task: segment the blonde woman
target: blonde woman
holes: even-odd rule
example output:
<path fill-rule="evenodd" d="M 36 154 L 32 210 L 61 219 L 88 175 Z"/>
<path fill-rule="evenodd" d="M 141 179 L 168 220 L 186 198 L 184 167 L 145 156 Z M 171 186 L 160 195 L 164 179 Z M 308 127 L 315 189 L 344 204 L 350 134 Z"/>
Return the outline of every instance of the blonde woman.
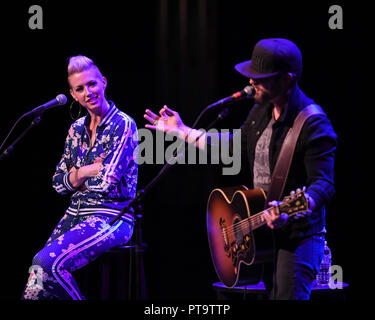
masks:
<path fill-rule="evenodd" d="M 70 58 L 68 68 L 68 80 L 74 103 L 78 103 L 88 111 L 87 115 L 75 121 L 71 126 L 65 142 L 64 152 L 53 177 L 53 186 L 59 194 L 71 194 L 69 207 L 44 247 L 34 256 L 29 278 L 22 296 L 23 299 L 67 299 L 80 300 L 84 299 L 71 273 L 87 264 L 112 247 L 126 243 L 132 237 L 134 220 L 131 214 L 126 214 L 112 226 L 108 224 L 135 195 L 137 182 L 137 165 L 133 155 L 137 140 L 136 136 L 137 130 L 134 120 L 117 108 L 113 102 L 107 100 L 105 94 L 107 80 L 92 60 L 84 56 L 75 56 Z"/>

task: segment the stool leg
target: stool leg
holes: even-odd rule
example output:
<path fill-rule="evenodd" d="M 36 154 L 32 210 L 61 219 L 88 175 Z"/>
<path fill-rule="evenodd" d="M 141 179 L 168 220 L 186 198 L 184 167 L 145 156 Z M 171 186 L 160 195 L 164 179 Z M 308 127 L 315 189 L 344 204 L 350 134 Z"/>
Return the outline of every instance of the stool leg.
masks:
<path fill-rule="evenodd" d="M 110 278 L 110 265 L 108 259 L 108 257 L 102 257 L 104 258 L 101 266 L 102 271 L 101 272 L 101 300 L 109 300 Z"/>
<path fill-rule="evenodd" d="M 126 289 L 126 285 L 128 280 L 128 276 L 125 271 L 126 269 L 126 265 L 127 255 L 122 253 L 122 254 L 117 255 L 116 272 L 116 299 L 119 300 L 124 300 L 128 299 L 127 291 Z"/>
<path fill-rule="evenodd" d="M 137 214 L 137 218 L 135 226 L 134 237 L 135 247 L 130 254 L 131 254 L 132 258 L 134 253 L 134 273 L 133 270 L 133 265 L 132 263 L 130 271 L 132 275 L 133 279 L 128 279 L 134 283 L 135 290 L 131 290 L 131 292 L 135 292 L 135 299 L 140 300 L 146 300 L 147 298 L 146 280 L 145 276 L 144 267 L 143 255 L 145 248 L 145 244 L 143 243 L 142 224 L 142 214 Z"/>
<path fill-rule="evenodd" d="M 129 251 L 129 265 L 128 282 L 128 298 L 130 301 L 133 297 L 132 291 L 133 285 L 133 254 L 134 248 L 130 248 Z"/>
<path fill-rule="evenodd" d="M 145 276 L 143 258 L 143 252 L 144 250 L 138 246 L 135 248 L 136 262 L 136 274 L 138 286 L 136 288 L 136 295 L 137 299 L 139 299 L 143 300 L 147 299 L 147 293 Z"/>

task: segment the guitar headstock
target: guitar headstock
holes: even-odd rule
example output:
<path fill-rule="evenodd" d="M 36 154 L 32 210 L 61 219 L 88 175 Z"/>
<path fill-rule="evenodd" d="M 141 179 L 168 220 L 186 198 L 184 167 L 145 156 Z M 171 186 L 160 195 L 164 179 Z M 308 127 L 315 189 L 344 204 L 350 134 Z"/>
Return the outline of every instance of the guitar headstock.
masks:
<path fill-rule="evenodd" d="M 288 216 L 292 216 L 302 212 L 307 212 L 309 208 L 309 203 L 305 195 L 306 188 L 304 186 L 303 189 L 297 189 L 296 191 L 292 191 L 290 195 L 285 197 L 281 203 L 279 205 L 279 209 L 280 213 L 284 213 L 288 215 Z"/>

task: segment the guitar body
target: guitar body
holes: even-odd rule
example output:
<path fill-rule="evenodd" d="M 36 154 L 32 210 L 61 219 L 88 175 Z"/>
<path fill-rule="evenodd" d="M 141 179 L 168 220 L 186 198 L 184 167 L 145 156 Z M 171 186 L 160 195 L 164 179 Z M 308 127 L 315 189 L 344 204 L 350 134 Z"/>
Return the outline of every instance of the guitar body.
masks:
<path fill-rule="evenodd" d="M 258 283 L 261 277 L 262 269 L 261 263 L 272 259 L 272 238 L 269 230 L 265 228 L 253 229 L 248 218 L 264 210 L 266 202 L 266 195 L 262 189 L 248 189 L 243 186 L 238 187 L 231 187 L 220 189 L 214 189 L 209 196 L 207 208 L 207 222 L 208 238 L 213 262 L 218 276 L 225 286 L 230 287 L 243 283 Z M 246 266 L 254 265 L 250 268 Z M 257 244 L 255 241 L 256 236 Z"/>

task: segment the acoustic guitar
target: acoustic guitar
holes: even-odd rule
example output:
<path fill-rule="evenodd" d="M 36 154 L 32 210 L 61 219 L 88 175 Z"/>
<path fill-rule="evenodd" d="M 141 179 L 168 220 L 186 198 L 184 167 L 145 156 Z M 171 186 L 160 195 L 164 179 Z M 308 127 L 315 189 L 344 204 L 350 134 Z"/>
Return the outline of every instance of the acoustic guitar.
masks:
<path fill-rule="evenodd" d="M 262 189 L 248 189 L 244 186 L 238 187 L 231 187 L 220 189 L 214 189 L 209 196 L 207 207 L 207 225 L 208 237 L 211 254 L 217 275 L 224 285 L 228 287 L 233 287 L 239 283 L 259 282 L 259 272 L 257 277 L 246 268 L 242 268 L 242 264 L 247 265 L 259 265 L 267 259 L 272 251 L 264 249 L 273 241 L 268 228 L 259 228 L 267 223 L 264 217 L 266 205 L 266 195 Z M 298 189 L 289 196 L 285 197 L 278 205 L 272 208 L 279 214 L 284 213 L 291 217 L 301 212 L 307 212 L 309 205 L 305 195 L 305 188 L 302 190 Z M 268 242 L 266 246 L 262 246 L 264 242 Z M 248 272 L 242 272 L 243 269 Z"/>

